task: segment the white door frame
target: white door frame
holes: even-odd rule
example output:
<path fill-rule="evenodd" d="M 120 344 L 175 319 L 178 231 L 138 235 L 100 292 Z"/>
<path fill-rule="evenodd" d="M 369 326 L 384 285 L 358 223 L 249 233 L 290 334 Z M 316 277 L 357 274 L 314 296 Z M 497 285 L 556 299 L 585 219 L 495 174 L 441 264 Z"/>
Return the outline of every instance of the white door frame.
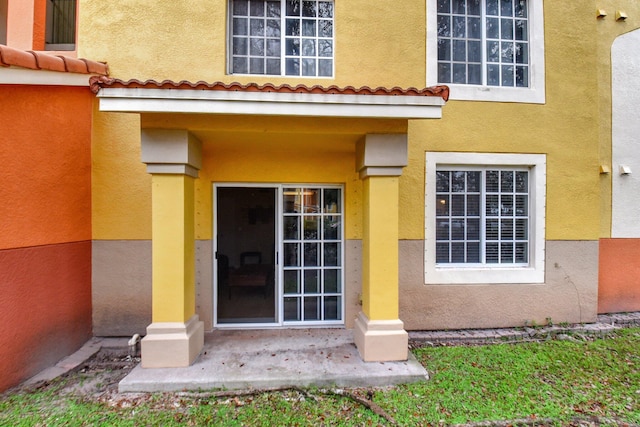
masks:
<path fill-rule="evenodd" d="M 213 183 L 212 189 L 213 195 L 213 250 L 212 254 L 213 272 L 213 327 L 220 329 L 266 329 L 287 327 L 292 328 L 300 327 L 304 328 L 311 327 L 344 327 L 345 307 L 345 279 L 344 228 L 345 219 L 344 190 L 344 185 L 328 184 L 314 184 L 310 183 L 300 184 L 234 182 L 230 183 Z M 218 247 L 217 226 L 218 215 L 217 188 L 235 188 L 267 188 L 275 190 L 275 214 L 274 223 L 275 231 L 274 248 L 275 258 L 274 293 L 276 317 L 276 321 L 268 323 L 218 323 L 218 269 L 216 256 Z M 284 236 L 282 230 L 283 212 L 284 214 L 283 197 L 284 188 L 334 188 L 340 190 L 341 220 L 340 241 L 340 282 L 341 286 L 340 309 L 340 321 L 284 321 L 284 285 L 283 278 L 284 274 L 283 261 Z"/>

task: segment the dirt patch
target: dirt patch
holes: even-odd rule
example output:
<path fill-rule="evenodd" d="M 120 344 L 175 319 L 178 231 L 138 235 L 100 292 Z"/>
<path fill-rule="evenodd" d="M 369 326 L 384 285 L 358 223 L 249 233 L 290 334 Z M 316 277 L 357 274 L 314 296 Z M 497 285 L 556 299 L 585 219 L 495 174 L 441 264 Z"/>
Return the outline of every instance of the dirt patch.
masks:
<path fill-rule="evenodd" d="M 128 355 L 126 350 L 103 349 L 74 369 L 50 381 L 41 381 L 34 384 L 22 385 L 12 389 L 9 393 L 28 392 L 47 389 L 53 386 L 60 396 L 76 396 L 82 399 L 102 400 L 105 396 L 118 395 L 118 383 L 136 366 L 140 363 L 140 357 L 136 355 Z"/>
<path fill-rule="evenodd" d="M 72 394 L 95 398 L 105 394 L 113 394 L 118 392 L 118 384 L 130 371 L 141 362 L 139 357 L 115 355 L 111 352 L 100 351 L 94 356 L 78 367 L 75 371 L 67 375 L 67 384 L 64 390 Z"/>

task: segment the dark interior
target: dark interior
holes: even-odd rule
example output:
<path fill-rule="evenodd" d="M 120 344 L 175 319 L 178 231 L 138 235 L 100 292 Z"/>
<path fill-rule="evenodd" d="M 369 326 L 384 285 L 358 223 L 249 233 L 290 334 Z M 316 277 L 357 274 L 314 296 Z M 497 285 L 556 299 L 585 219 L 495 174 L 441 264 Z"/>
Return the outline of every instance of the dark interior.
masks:
<path fill-rule="evenodd" d="M 275 216 L 276 188 L 240 187 L 219 187 L 216 191 L 217 213 L 217 305 L 217 323 L 276 323 L 275 284 Z"/>

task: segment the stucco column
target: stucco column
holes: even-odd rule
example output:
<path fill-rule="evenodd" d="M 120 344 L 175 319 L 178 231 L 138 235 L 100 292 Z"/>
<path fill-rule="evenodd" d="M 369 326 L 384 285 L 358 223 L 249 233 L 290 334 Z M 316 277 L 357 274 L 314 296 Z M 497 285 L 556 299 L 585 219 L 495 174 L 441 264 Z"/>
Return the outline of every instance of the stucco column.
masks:
<path fill-rule="evenodd" d="M 194 186 L 201 163 L 201 142 L 186 130 L 146 129 L 142 131 L 142 161 L 147 163 L 147 169 L 152 175 L 152 324 L 147 327 L 147 334 L 142 341 L 142 366 L 146 368 L 161 367 L 180 367 L 189 366 L 199 354 L 204 345 L 204 326 L 195 313 L 195 243 Z"/>
<path fill-rule="evenodd" d="M 398 217 L 399 177 L 407 163 L 407 135 L 368 135 L 356 144 L 356 166 L 364 185 L 364 221 L 362 282 L 362 309 L 355 321 L 354 337 L 355 343 L 364 361 L 391 361 L 406 360 L 408 356 L 408 335 L 399 316 L 398 275 Z"/>

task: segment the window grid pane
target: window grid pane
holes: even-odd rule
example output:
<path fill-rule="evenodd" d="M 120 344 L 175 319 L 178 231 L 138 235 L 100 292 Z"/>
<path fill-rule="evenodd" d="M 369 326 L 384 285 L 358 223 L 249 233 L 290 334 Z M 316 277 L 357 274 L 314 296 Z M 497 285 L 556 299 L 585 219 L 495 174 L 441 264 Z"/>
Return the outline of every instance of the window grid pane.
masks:
<path fill-rule="evenodd" d="M 276 1 L 254 0 L 231 0 L 231 49 L 232 55 L 230 63 L 231 73 L 306 76 L 320 76 L 331 77 L 333 73 L 334 28 L 333 27 L 333 1 L 307 0 L 290 0 Z"/>
<path fill-rule="evenodd" d="M 438 70 L 438 82 L 445 83 L 497 86 L 508 87 L 529 87 L 529 24 L 526 0 L 451 0 L 437 2 L 437 12 L 438 37 L 437 44 Z"/>
<path fill-rule="evenodd" d="M 487 256 L 486 263 L 510 264 L 519 264 L 528 263 L 528 252 L 525 248 L 528 244 L 528 202 L 529 198 L 528 191 L 529 172 L 525 171 L 503 170 L 493 169 L 485 172 L 486 180 L 485 191 L 486 219 L 485 217 L 486 229 L 485 244 Z"/>
<path fill-rule="evenodd" d="M 232 73 L 247 74 L 266 74 L 274 69 L 274 61 L 280 61 L 280 29 L 281 25 L 280 8 L 280 2 L 259 0 L 233 0 L 231 4 L 232 44 L 231 50 L 232 54 L 231 69 Z"/>
<path fill-rule="evenodd" d="M 481 84 L 481 70 L 482 64 L 481 49 L 482 37 L 481 0 L 452 0 L 445 2 L 438 2 L 438 67 L 439 71 L 438 80 L 442 83 L 477 84 Z"/>
<path fill-rule="evenodd" d="M 284 60 L 286 64 L 285 75 L 310 76 L 323 76 L 332 75 L 333 61 L 333 2 L 310 0 L 286 0 L 287 6 L 285 21 L 286 28 Z"/>
<path fill-rule="evenodd" d="M 485 42 L 487 62 L 486 70 L 488 78 L 486 84 L 490 85 L 508 87 L 528 87 L 529 64 L 528 29 L 527 7 L 526 0 L 500 0 L 499 8 L 493 4 L 487 4 L 485 21 L 487 29 Z"/>
<path fill-rule="evenodd" d="M 285 321 L 303 322 L 334 321 L 342 321 L 342 219 L 343 215 L 341 189 L 335 188 L 320 188 L 290 187 L 283 190 L 283 213 L 282 230 L 284 249 L 284 263 L 283 267 L 285 299 Z"/>
<path fill-rule="evenodd" d="M 529 263 L 529 171 L 493 168 L 489 170 L 436 170 L 436 264 L 481 264 L 524 265 Z"/>
<path fill-rule="evenodd" d="M 436 171 L 436 185 L 437 191 L 436 198 L 436 257 L 438 263 L 477 263 L 480 259 L 480 210 L 479 203 L 481 194 L 479 190 L 480 171 Z"/>

